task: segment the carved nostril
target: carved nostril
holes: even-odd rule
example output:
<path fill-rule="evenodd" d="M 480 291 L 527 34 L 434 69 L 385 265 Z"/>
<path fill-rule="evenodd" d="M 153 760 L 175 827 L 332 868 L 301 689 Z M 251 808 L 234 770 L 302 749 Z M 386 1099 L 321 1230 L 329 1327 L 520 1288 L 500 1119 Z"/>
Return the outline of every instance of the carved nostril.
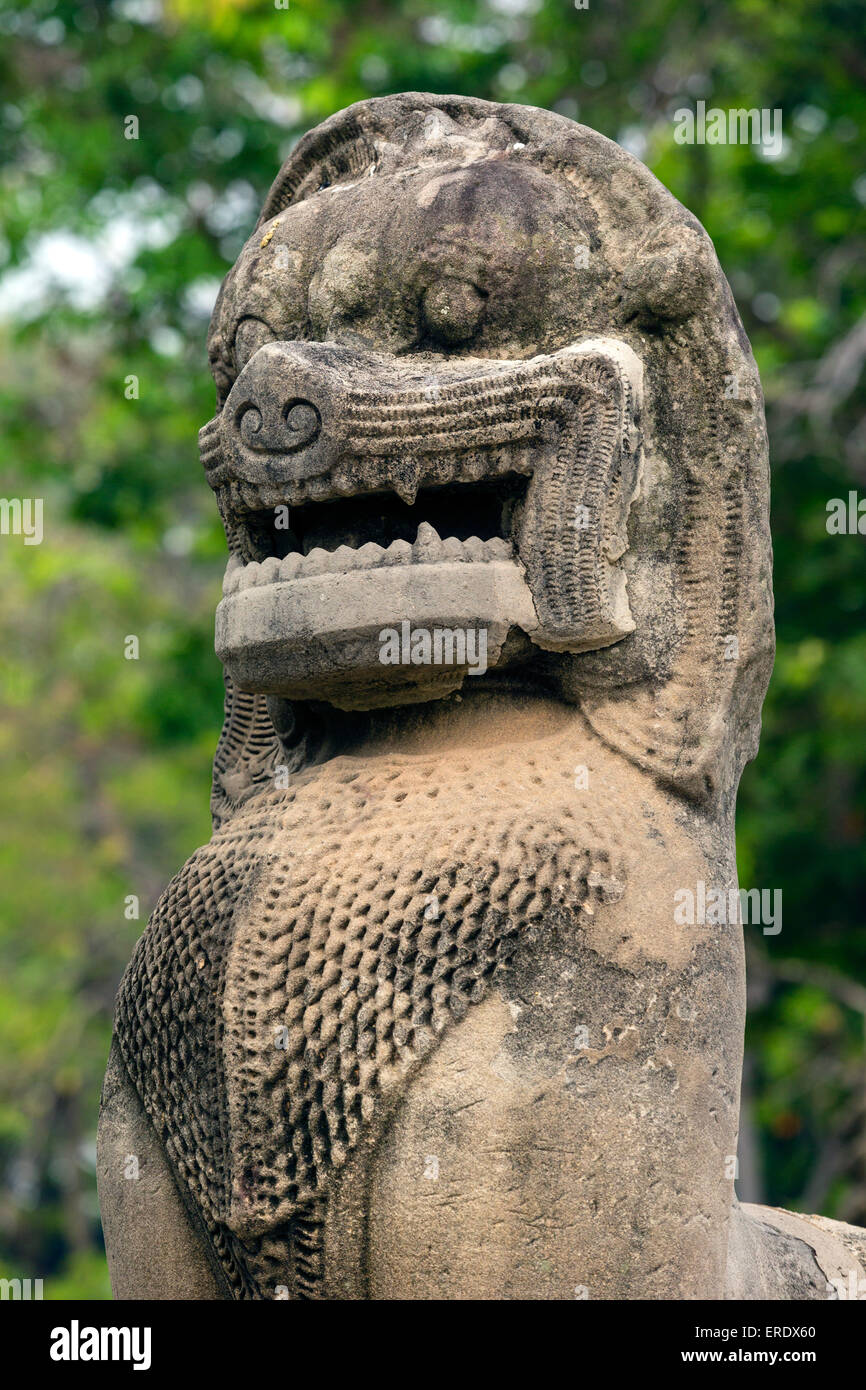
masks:
<path fill-rule="evenodd" d="M 311 402 L 297 399 L 286 404 L 283 413 L 289 442 L 289 448 L 294 449 L 310 442 L 317 437 L 321 426 L 321 418 L 318 410 Z"/>
<path fill-rule="evenodd" d="M 321 431 L 321 415 L 312 402 L 294 397 L 287 402 L 268 428 L 262 413 L 255 402 L 247 400 L 236 411 L 236 424 L 242 441 L 250 450 L 281 454 L 292 453 L 314 441 Z"/>
<path fill-rule="evenodd" d="M 264 447 L 260 439 L 263 421 L 261 413 L 256 406 L 250 402 L 246 402 L 237 410 L 236 421 L 240 435 L 244 443 L 249 447 L 254 449 Z"/>

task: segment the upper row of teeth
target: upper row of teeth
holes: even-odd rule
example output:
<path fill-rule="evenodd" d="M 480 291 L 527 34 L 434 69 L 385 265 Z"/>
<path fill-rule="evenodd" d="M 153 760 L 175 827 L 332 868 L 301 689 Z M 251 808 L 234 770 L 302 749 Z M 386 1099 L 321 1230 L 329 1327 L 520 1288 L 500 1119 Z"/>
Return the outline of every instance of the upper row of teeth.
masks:
<path fill-rule="evenodd" d="M 230 558 L 223 584 L 223 593 L 227 596 L 254 586 L 312 576 L 402 564 L 440 562 L 483 562 L 513 558 L 513 552 L 510 542 L 498 537 L 483 542 L 478 536 L 461 541 L 455 537 L 448 537 L 443 540 L 429 523 L 421 523 L 414 545 L 404 540 L 396 540 L 385 548 L 371 541 L 356 549 L 343 544 L 332 552 L 318 547 L 306 554 L 292 553 L 283 558 L 269 557 L 262 562 L 252 561 L 245 563 L 236 554 Z"/>
<path fill-rule="evenodd" d="M 328 473 L 292 482 L 283 478 L 270 484 L 262 480 L 256 483 L 233 479 L 228 482 L 230 510 L 261 511 L 280 505 L 299 508 L 307 501 L 321 501 L 334 497 L 351 497 L 363 493 L 391 489 L 408 505 L 412 505 L 420 488 L 461 482 L 472 483 L 513 473 L 530 477 L 537 465 L 538 439 L 531 442 L 515 441 L 466 453 L 458 449 L 452 454 L 438 454 L 412 461 L 402 456 L 358 455 L 345 457 Z"/>

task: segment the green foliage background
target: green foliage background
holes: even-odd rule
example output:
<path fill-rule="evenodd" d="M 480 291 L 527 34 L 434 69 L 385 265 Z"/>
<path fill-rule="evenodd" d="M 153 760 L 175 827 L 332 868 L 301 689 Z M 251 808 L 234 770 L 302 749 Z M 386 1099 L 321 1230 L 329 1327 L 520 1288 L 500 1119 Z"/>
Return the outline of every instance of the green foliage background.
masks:
<path fill-rule="evenodd" d="M 629 146 L 702 221 L 713 238 L 762 368 L 771 431 L 779 650 L 760 757 L 744 776 L 738 824 L 741 884 L 782 888 L 785 926 L 777 938 L 747 931 L 752 979 L 740 1195 L 866 1223 L 864 816 L 866 812 L 866 649 L 862 536 L 826 534 L 826 501 L 866 487 L 866 413 L 862 391 L 866 345 L 866 12 L 860 0 L 733 0 L 729 3 L 538 0 L 289 0 L 88 0 L 0 3 L 0 187 L 0 488 L 4 497 L 44 497 L 46 540 L 38 547 L 0 536 L 2 908 L 0 912 L 0 1275 L 45 1277 L 47 1297 L 109 1297 L 94 1189 L 94 1131 L 114 990 L 133 943 L 165 882 L 207 834 L 210 763 L 221 717 L 221 680 L 211 641 L 224 544 L 211 497 L 198 473 L 196 430 L 213 412 L 203 339 L 215 288 L 250 231 L 265 190 L 299 134 L 335 110 L 365 96 L 408 89 L 467 93 L 552 107 Z M 777 160 L 744 146 L 677 146 L 672 112 L 701 98 L 710 106 L 780 108 L 786 141 Z M 124 660 L 125 635 L 139 636 L 140 660 Z M 124 916 L 128 895 L 140 898 L 141 920 Z M 124 139 L 125 117 L 138 116 L 139 139 Z M 137 401 L 123 394 L 129 375 L 141 383 Z"/>

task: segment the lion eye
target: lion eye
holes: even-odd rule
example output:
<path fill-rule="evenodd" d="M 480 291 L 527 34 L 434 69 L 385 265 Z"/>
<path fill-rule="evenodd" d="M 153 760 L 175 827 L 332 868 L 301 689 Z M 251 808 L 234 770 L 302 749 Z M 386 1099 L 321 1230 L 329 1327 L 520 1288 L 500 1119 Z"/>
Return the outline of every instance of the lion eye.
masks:
<path fill-rule="evenodd" d="M 422 313 L 427 328 L 432 337 L 446 345 L 456 345 L 472 338 L 478 330 L 485 311 L 487 293 L 471 282 L 448 276 L 440 279 L 428 287 L 422 301 Z"/>
<path fill-rule="evenodd" d="M 260 319 L 251 317 L 241 320 L 236 331 L 234 342 L 234 359 L 236 371 L 241 371 L 260 347 L 269 342 L 275 341 L 276 336 L 267 323 Z"/>

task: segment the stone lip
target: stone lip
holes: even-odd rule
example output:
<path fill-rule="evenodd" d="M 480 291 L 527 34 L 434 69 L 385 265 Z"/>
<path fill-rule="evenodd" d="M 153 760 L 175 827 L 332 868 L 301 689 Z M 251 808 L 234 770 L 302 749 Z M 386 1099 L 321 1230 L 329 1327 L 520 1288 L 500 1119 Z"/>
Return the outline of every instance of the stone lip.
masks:
<path fill-rule="evenodd" d="M 239 688 L 291 699 L 325 699 L 345 710 L 434 698 L 460 688 L 465 677 L 480 669 L 478 660 L 459 660 L 461 642 L 443 641 L 441 662 L 388 664 L 382 659 L 384 631 L 409 628 L 463 634 L 463 655 L 477 653 L 477 634 L 484 633 L 484 668 L 497 664 L 510 629 L 518 627 L 531 636 L 539 623 L 521 567 L 511 559 L 478 562 L 438 562 L 307 576 L 249 587 L 224 598 L 217 608 L 215 645 L 218 656 Z"/>
<path fill-rule="evenodd" d="M 416 553 L 372 568 L 354 568 L 338 553 L 314 552 L 305 558 L 313 572 L 286 577 L 286 563 L 272 560 L 241 567 L 230 563 L 216 617 L 215 650 L 238 689 L 292 699 L 323 699 L 345 709 L 359 709 L 438 698 L 460 688 L 464 678 L 498 665 L 509 632 L 519 628 L 540 650 L 560 650 L 541 625 L 521 563 L 504 555 L 508 545 L 500 540 L 484 543 L 472 538 L 458 558 L 418 560 Z M 441 660 L 402 660 L 396 665 L 383 660 L 383 632 L 397 630 L 406 649 L 405 628 L 437 635 Z M 623 635 L 620 625 L 601 622 L 583 632 L 582 650 L 598 649 L 619 641 Z M 478 650 L 469 634 L 484 633 L 484 660 L 479 667 Z M 466 550 L 484 554 L 482 559 L 470 560 Z"/>

